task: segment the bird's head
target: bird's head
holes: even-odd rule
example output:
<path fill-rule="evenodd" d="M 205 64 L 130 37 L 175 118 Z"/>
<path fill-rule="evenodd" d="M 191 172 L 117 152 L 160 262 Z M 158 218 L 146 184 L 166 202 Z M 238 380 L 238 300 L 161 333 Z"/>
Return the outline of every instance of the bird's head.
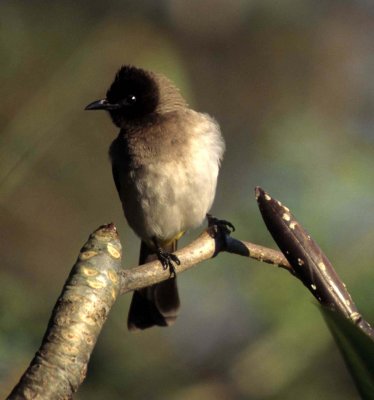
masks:
<path fill-rule="evenodd" d="M 141 122 L 145 119 L 153 115 L 165 113 L 186 105 L 177 88 L 165 77 L 133 66 L 123 66 L 117 73 L 114 80 L 106 94 L 106 98 L 95 101 L 86 106 L 85 110 L 104 110 L 108 111 L 112 119 L 113 123 L 119 127 L 123 127 L 132 123 Z"/>

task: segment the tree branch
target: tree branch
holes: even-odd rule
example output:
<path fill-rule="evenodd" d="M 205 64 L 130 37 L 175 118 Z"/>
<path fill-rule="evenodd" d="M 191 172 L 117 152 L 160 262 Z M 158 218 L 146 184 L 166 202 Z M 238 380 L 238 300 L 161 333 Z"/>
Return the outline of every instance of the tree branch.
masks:
<path fill-rule="evenodd" d="M 208 227 L 195 241 L 175 253 L 181 262 L 180 266 L 175 266 L 175 270 L 177 274 L 185 271 L 200 263 L 205 260 L 215 257 L 218 253 L 225 251 L 230 253 L 252 258 L 256 260 L 275 265 L 285 269 L 294 274 L 293 270 L 285 257 L 281 252 L 245 241 L 241 241 L 224 234 L 223 232 L 215 232 L 214 227 Z M 146 264 L 121 271 L 122 278 L 121 285 L 121 294 L 146 287 L 166 279 L 170 277 L 170 272 L 163 269 L 159 261 L 153 261 Z"/>
<path fill-rule="evenodd" d="M 134 290 L 143 288 L 169 278 L 170 272 L 162 268 L 159 260 L 125 270 L 121 268 L 121 247 L 115 226 L 110 224 L 98 228 L 89 238 L 83 247 L 55 306 L 40 348 L 8 399 L 70 399 L 84 380 L 90 356 L 103 325 L 118 295 Z M 230 237 L 227 233 L 213 226 L 209 227 L 193 242 L 176 253 L 182 264 L 174 267 L 178 274 L 203 261 L 214 257 L 223 251 L 251 258 L 284 268 L 303 282 L 318 300 L 323 304 L 335 305 L 335 309 L 340 310 L 372 338 L 373 331 L 369 324 L 358 313 L 350 296 L 326 257 L 285 206 L 275 200 L 258 187 L 257 196 L 262 214 L 269 229 L 287 257 L 278 251 Z"/>
<path fill-rule="evenodd" d="M 121 260 L 121 247 L 116 230 L 113 224 L 98 228 L 83 247 L 73 268 L 64 286 L 62 293 L 56 303 L 40 348 L 31 362 L 28 368 L 7 399 L 49 399 L 54 400 L 71 398 L 85 378 L 88 362 L 96 341 L 109 312 L 119 293 L 119 275 Z"/>
<path fill-rule="evenodd" d="M 89 358 L 105 321 L 118 295 L 156 283 L 169 278 L 169 272 L 164 270 L 158 261 L 152 262 L 126 270 L 121 269 L 121 246 L 115 226 L 111 224 L 101 227 L 91 234 L 87 242 L 81 250 L 76 263 L 73 267 L 54 308 L 40 348 L 22 377 L 7 399 L 49 399 L 54 400 L 71 398 L 85 378 Z M 176 272 L 180 273 L 205 260 L 214 257 L 221 251 L 225 251 L 273 264 L 291 271 L 290 266 L 285 258 L 280 252 L 247 242 L 237 240 L 220 232 L 216 233 L 214 227 L 209 227 L 192 243 L 176 253 L 180 259 L 181 265 L 176 267 Z"/>

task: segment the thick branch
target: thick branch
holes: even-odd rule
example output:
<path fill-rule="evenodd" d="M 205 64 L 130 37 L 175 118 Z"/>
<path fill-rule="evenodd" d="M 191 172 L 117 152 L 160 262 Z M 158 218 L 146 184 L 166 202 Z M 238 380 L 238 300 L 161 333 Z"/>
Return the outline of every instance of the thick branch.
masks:
<path fill-rule="evenodd" d="M 82 249 L 69 277 L 55 306 L 40 348 L 33 359 L 20 381 L 13 390 L 8 399 L 70 399 L 84 379 L 86 374 L 87 364 L 99 334 L 110 310 L 119 293 L 119 273 L 121 261 L 121 247 L 114 224 L 111 224 L 100 228 L 93 233 Z"/>

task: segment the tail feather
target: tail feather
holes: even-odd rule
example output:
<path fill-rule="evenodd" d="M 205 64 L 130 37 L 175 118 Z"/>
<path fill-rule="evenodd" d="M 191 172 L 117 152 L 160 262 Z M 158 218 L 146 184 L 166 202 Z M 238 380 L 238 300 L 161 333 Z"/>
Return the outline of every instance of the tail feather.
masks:
<path fill-rule="evenodd" d="M 142 330 L 151 327 L 155 325 L 160 326 L 170 326 L 175 322 L 180 305 L 176 277 L 167 280 L 143 289 L 134 292 L 128 316 L 128 329 L 132 331 L 140 329 Z M 140 250 L 139 265 L 152 261 L 157 259 L 157 254 L 142 241 Z M 163 246 L 163 250 L 171 253 L 175 251 L 177 247 L 177 242 L 176 240 L 166 246 Z"/>

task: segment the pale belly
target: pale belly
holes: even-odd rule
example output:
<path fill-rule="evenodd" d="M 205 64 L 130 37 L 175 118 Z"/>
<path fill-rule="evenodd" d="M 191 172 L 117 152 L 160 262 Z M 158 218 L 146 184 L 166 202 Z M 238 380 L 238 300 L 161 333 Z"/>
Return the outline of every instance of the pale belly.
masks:
<path fill-rule="evenodd" d="M 149 244 L 155 239 L 162 243 L 172 240 L 181 233 L 198 226 L 202 223 L 214 200 L 218 171 L 218 165 L 212 163 L 209 158 L 202 158 L 187 165 L 180 162 L 154 163 L 138 169 L 130 174 L 127 179 L 121 194 L 124 212 L 128 223 L 138 236 Z"/>

